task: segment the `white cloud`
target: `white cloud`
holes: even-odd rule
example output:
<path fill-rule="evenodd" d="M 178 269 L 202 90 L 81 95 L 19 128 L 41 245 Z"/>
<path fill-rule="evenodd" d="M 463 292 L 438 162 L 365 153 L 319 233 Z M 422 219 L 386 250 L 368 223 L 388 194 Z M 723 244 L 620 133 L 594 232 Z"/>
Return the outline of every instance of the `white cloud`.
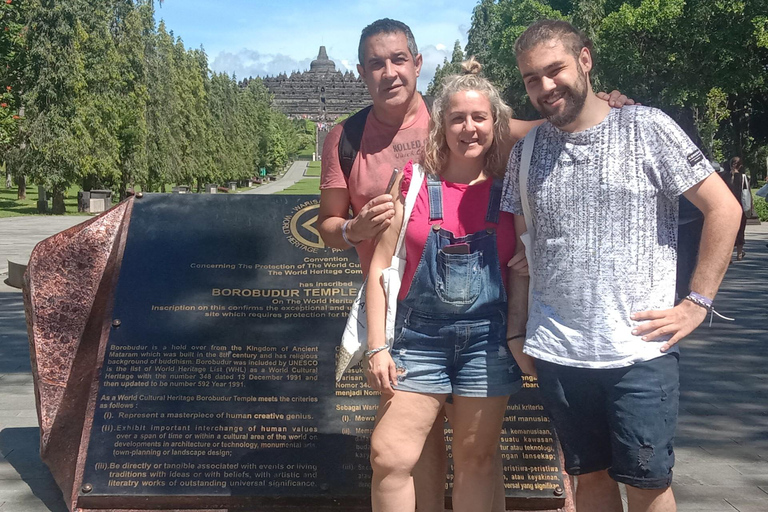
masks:
<path fill-rule="evenodd" d="M 418 82 L 419 91 L 426 92 L 428 86 L 434 76 L 437 66 L 443 63 L 445 58 L 451 58 L 444 44 L 430 45 L 420 48 L 423 59 L 422 70 Z"/>
<path fill-rule="evenodd" d="M 294 71 L 307 71 L 314 57 L 298 60 L 280 53 L 264 53 L 244 48 L 235 53 L 223 51 L 216 56 L 210 64 L 211 69 L 216 72 L 224 72 L 230 75 L 235 74 L 238 78 L 274 76 L 281 73 L 289 74 Z M 356 68 L 345 59 L 341 60 L 330 57 L 334 62 L 338 71 L 345 72 Z"/>
<path fill-rule="evenodd" d="M 311 62 L 315 57 L 298 60 L 281 53 L 264 53 L 254 50 L 244 48 L 234 53 L 223 51 L 214 57 L 210 64 L 212 70 L 220 73 L 235 74 L 238 78 L 274 76 L 284 72 L 289 75 L 294 71 L 305 71 L 309 69 Z M 420 48 L 423 59 L 422 70 L 418 82 L 418 90 L 425 92 L 435 73 L 436 67 L 451 56 L 445 45 L 440 44 L 436 45 L 430 45 Z M 352 71 L 357 74 L 356 65 L 351 63 L 349 59 L 338 59 L 329 55 L 336 65 L 336 69 L 341 72 Z"/>

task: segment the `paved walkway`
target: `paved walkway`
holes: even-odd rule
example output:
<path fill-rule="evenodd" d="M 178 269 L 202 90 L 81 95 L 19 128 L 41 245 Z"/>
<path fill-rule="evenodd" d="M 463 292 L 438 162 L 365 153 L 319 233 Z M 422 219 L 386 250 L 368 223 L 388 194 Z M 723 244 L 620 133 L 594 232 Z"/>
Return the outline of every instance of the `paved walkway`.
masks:
<path fill-rule="evenodd" d="M 701 327 L 683 342 L 681 410 L 677 441 L 674 489 L 678 498 L 679 512 L 768 512 L 768 356 L 768 300 L 768 225 L 747 226 L 746 259 L 730 266 L 716 303 L 719 311 L 738 320 L 732 324 L 716 320 L 711 328 Z M 38 429 L 21 292 L 1 284 L 5 276 L 0 276 L 0 512 L 67 512 L 60 493 L 38 454 Z M 29 253 L 38 240 L 86 218 L 37 216 L 0 220 L 0 256 Z"/>
<path fill-rule="evenodd" d="M 305 173 L 307 169 L 309 162 L 304 160 L 298 160 L 293 162 L 293 163 L 289 169 L 279 180 L 265 184 L 253 189 L 247 191 L 242 193 L 249 194 L 271 194 L 276 193 L 288 188 L 305 177 Z"/>
<path fill-rule="evenodd" d="M 26 216 L 20 217 L 0 218 L 0 274 L 7 274 L 7 260 L 22 263 L 28 261 L 31 252 L 37 242 L 52 235 L 89 219 L 89 216 Z"/>

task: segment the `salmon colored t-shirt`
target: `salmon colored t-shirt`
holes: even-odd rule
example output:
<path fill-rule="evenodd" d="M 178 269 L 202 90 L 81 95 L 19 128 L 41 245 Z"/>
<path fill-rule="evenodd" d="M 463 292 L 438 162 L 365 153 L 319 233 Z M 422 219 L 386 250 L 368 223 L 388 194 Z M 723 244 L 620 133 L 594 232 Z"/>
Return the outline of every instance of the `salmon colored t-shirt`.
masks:
<path fill-rule="evenodd" d="M 428 133 L 429 113 L 423 101 L 417 114 L 409 124 L 396 128 L 385 125 L 378 121 L 371 110 L 368 115 L 358 155 L 352 167 L 348 183 L 339 164 L 338 149 L 342 128 L 341 124 L 333 128 L 326 137 L 322 154 L 321 189 L 348 188 L 353 213 L 356 215 L 368 201 L 384 193 L 394 168 L 402 169 L 408 161 L 421 162 Z M 374 239 L 361 242 L 356 246 L 363 273 L 367 276 L 373 254 Z"/>

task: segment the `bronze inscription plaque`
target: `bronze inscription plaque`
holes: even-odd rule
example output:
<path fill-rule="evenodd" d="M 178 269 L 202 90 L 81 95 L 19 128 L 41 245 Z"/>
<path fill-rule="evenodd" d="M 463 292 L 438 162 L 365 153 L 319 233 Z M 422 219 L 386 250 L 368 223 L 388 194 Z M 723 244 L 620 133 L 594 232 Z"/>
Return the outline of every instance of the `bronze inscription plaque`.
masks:
<path fill-rule="evenodd" d="M 348 310 L 363 280 L 356 253 L 325 248 L 315 226 L 319 202 L 313 196 L 146 195 L 135 201 L 115 297 L 111 331 L 104 356 L 80 499 L 82 506 L 106 507 L 112 497 L 124 507 L 132 503 L 147 505 L 174 497 L 184 504 L 227 506 L 279 503 L 334 503 L 346 510 L 368 509 L 370 487 L 369 442 L 379 396 L 365 385 L 361 368 L 352 369 L 338 384 L 334 382 L 335 352 Z M 525 501 L 556 504 L 562 501 L 560 465 L 553 432 L 535 396 L 535 381 L 527 380 L 524 389 L 511 399 L 502 439 L 507 495 Z"/>

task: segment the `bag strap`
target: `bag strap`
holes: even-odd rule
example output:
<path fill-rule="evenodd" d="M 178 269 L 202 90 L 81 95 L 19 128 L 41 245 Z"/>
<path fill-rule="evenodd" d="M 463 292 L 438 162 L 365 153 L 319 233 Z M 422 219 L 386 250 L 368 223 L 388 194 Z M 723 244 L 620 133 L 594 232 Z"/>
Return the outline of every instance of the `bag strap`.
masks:
<path fill-rule="evenodd" d="M 529 170 L 538 127 L 537 125 L 529 131 L 524 140 L 519 177 L 519 186 L 521 199 L 527 230 L 532 236 L 534 228 L 533 224 L 533 220 L 528 199 L 528 182 Z"/>
<path fill-rule="evenodd" d="M 346 181 L 348 181 L 353 165 L 359 151 L 364 130 L 368 115 L 373 105 L 371 105 L 359 111 L 347 119 L 342 126 L 342 131 L 338 146 L 338 153 L 339 161 Z"/>
<path fill-rule="evenodd" d="M 407 195 L 405 200 L 403 216 L 403 222 L 400 231 L 394 255 L 403 259 L 405 258 L 404 249 L 404 241 L 406 229 L 418 195 L 424 179 L 424 172 L 420 165 L 414 163 L 413 168 L 413 172 Z"/>
<path fill-rule="evenodd" d="M 503 189 L 503 181 L 498 178 L 493 178 L 492 184 L 489 193 L 488 209 L 486 215 L 486 223 L 499 224 L 500 206 Z"/>

